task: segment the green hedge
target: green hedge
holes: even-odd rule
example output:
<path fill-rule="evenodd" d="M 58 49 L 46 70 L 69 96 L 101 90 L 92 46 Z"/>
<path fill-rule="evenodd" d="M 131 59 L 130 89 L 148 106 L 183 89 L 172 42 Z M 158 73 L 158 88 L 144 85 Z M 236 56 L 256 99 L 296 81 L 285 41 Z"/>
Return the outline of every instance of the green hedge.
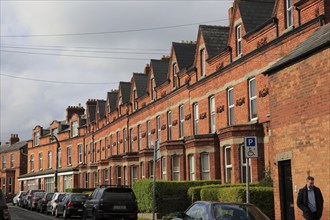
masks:
<path fill-rule="evenodd" d="M 190 187 L 196 186 L 218 184 L 221 182 L 219 180 L 207 181 L 161 181 L 157 180 L 156 183 L 155 195 L 156 199 L 156 212 L 164 215 L 173 212 L 184 211 L 191 203 L 191 199 L 187 196 L 187 192 Z M 153 180 L 151 179 L 137 180 L 133 185 L 133 190 L 137 198 L 139 212 L 152 212 L 152 198 Z"/>
<path fill-rule="evenodd" d="M 237 187 L 230 187 L 206 188 L 202 188 L 200 193 L 201 197 L 201 200 L 208 201 L 232 202 L 239 202 L 244 203 L 246 200 L 246 188 L 241 186 Z M 260 209 L 268 216 L 272 219 L 274 219 L 274 205 L 273 188 L 271 187 L 252 186 L 250 189 L 250 203 L 254 204 Z"/>
<path fill-rule="evenodd" d="M 64 191 L 66 192 L 77 193 L 86 193 L 91 192 L 95 190 L 95 188 L 68 188 Z"/>

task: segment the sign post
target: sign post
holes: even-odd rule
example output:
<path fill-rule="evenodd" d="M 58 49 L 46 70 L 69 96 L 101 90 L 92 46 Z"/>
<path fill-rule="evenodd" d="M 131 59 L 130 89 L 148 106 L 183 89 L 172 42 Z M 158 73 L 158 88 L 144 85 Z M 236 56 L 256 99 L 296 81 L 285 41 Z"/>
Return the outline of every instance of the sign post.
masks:
<path fill-rule="evenodd" d="M 250 158 L 256 158 L 258 157 L 257 142 L 257 137 L 253 136 L 249 136 L 251 137 L 246 137 L 244 138 L 245 148 L 246 166 L 246 203 L 249 203 L 249 184 L 250 180 L 249 179 L 250 175 L 249 168 L 250 162 Z"/>

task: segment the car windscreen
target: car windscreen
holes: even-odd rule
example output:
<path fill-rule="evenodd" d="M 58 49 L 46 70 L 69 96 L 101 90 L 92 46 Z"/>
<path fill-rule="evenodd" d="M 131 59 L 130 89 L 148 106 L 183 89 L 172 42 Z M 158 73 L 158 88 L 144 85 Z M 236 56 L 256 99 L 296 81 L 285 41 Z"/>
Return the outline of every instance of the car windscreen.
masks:
<path fill-rule="evenodd" d="M 61 194 L 58 196 L 58 200 L 60 201 L 67 195 L 65 194 Z"/>
<path fill-rule="evenodd" d="M 88 194 L 79 194 L 75 195 L 72 195 L 71 197 L 71 201 L 86 201 L 88 198 L 89 197 Z"/>
<path fill-rule="evenodd" d="M 106 200 L 111 200 L 130 201 L 135 200 L 135 198 L 134 194 L 131 189 L 125 189 L 115 188 L 113 189 L 109 188 L 104 191 L 103 199 Z"/>
<path fill-rule="evenodd" d="M 20 198 L 24 197 L 24 195 L 25 197 L 27 193 L 25 192 L 23 193 L 21 193 Z"/>
<path fill-rule="evenodd" d="M 46 195 L 46 199 L 49 200 L 51 200 L 54 194 L 52 193 L 50 193 Z"/>
<path fill-rule="evenodd" d="M 213 212 L 216 219 L 235 219 L 254 220 L 262 220 L 267 219 L 260 211 L 253 206 L 242 204 L 215 204 L 213 208 Z"/>

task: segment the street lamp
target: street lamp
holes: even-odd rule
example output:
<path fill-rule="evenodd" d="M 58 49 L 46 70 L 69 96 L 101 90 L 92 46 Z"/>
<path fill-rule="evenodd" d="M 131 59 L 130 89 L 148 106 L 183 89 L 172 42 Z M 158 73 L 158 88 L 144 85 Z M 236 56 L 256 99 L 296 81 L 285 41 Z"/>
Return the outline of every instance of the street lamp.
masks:
<path fill-rule="evenodd" d="M 55 182 L 54 192 L 58 192 L 58 186 L 57 188 L 58 182 L 58 157 L 60 146 L 60 144 L 56 136 L 52 135 L 50 138 L 50 141 L 54 141 L 55 140 L 57 145 L 56 150 L 56 169 L 54 175 L 54 180 L 55 178 L 54 182 Z"/>

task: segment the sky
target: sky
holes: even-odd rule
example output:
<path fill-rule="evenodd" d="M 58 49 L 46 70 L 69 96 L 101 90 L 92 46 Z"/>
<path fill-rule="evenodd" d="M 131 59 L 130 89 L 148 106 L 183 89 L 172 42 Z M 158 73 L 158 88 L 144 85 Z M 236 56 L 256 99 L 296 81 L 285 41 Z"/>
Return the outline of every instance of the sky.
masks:
<path fill-rule="evenodd" d="M 10 140 L 10 134 L 18 134 L 21 141 L 31 139 L 33 130 L 37 124 L 47 129 L 53 120 L 64 120 L 66 115 L 66 107 L 81 104 L 84 108 L 88 99 L 106 99 L 107 92 L 113 89 L 118 89 L 119 81 L 130 81 L 133 72 L 143 72 L 145 65 L 150 63 L 150 59 L 159 59 L 164 55 L 170 55 L 171 42 L 192 41 L 197 41 L 198 24 L 202 24 L 228 26 L 228 10 L 234 0 L 215 0 L 211 1 L 203 0 L 130 0 L 4 0 L 0 0 L 0 25 L 1 29 L 0 40 L 0 87 L 0 140 L 2 144 Z"/>

